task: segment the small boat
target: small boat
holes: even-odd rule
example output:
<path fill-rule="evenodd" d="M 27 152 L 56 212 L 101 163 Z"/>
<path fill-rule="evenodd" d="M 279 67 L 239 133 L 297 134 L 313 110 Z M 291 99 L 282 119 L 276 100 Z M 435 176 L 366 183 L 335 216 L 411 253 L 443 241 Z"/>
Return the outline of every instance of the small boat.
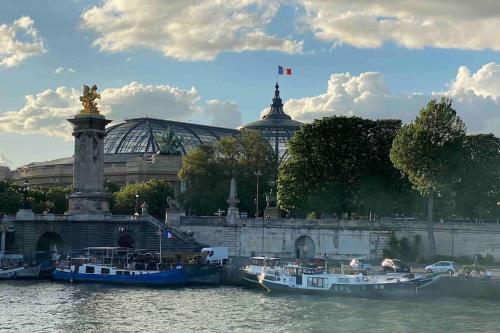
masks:
<path fill-rule="evenodd" d="M 41 264 L 35 264 L 35 265 L 23 267 L 25 268 L 21 270 L 17 272 L 16 273 L 16 278 L 37 278 L 40 276 L 41 268 Z"/>
<path fill-rule="evenodd" d="M 14 268 L 0 268 L 0 279 L 15 279 L 17 275 L 17 273 L 25 269 L 23 268 L 25 267 L 16 267 Z"/>
<path fill-rule="evenodd" d="M 246 265 L 243 271 L 242 278 L 246 281 L 248 286 L 258 286 L 259 284 L 258 275 L 266 272 L 270 270 L 274 270 L 280 267 L 280 258 L 260 257 L 250 257 L 250 263 Z"/>
<path fill-rule="evenodd" d="M 66 260 L 57 260 L 56 267 L 52 275 L 53 279 L 58 281 L 81 282 L 95 282 L 134 285 L 169 286 L 183 284 L 187 282 L 187 275 L 185 270 L 180 263 L 167 265 L 159 263 L 153 254 L 149 253 L 140 253 L 131 249 L 116 247 L 95 247 L 86 249 L 87 253 L 82 256 L 66 256 Z"/>
<path fill-rule="evenodd" d="M 280 291 L 310 294 L 319 294 L 342 295 L 372 297 L 390 295 L 415 295 L 418 286 L 422 285 L 429 281 L 429 278 L 422 276 L 416 276 L 412 273 L 402 274 L 382 274 L 365 276 L 360 273 L 356 275 L 326 273 L 324 268 L 320 267 L 307 267 L 295 265 L 288 265 L 284 268 L 266 272 L 266 274 L 259 275 L 259 283 L 266 289 L 273 292 Z"/>
<path fill-rule="evenodd" d="M 38 278 L 40 273 L 40 269 L 41 265 L 37 264 L 30 263 L 26 260 L 22 254 L 8 254 L 2 253 L 0 257 L 0 279 L 32 278 Z"/>

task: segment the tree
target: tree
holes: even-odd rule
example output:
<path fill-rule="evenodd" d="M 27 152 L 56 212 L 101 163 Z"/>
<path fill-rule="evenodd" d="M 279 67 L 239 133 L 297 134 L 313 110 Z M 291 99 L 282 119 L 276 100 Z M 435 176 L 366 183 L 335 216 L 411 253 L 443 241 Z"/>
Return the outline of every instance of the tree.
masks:
<path fill-rule="evenodd" d="M 433 200 L 435 195 L 445 195 L 450 192 L 452 185 L 459 181 L 460 170 L 463 155 L 462 150 L 465 134 L 465 125 L 453 109 L 451 100 L 442 98 L 439 102 L 435 99 L 431 100 L 420 112 L 416 119 L 411 123 L 403 126 L 396 136 L 393 142 L 390 157 L 395 167 L 403 173 L 420 193 L 428 198 L 428 232 L 431 255 L 435 256 L 435 241 L 433 231 Z"/>
<path fill-rule="evenodd" d="M 11 184 L 7 182 L 0 182 L 0 214 L 13 214 L 17 212 L 22 206 L 22 202 L 23 198 L 21 194 L 17 191 L 19 190 Z"/>
<path fill-rule="evenodd" d="M 280 167 L 278 183 L 278 198 L 280 206 L 286 210 L 302 215 L 312 212 L 322 215 L 357 212 L 362 213 L 375 212 L 379 214 L 400 213 L 404 206 L 400 201 L 413 194 L 406 180 L 400 177 L 399 173 L 392 165 L 389 158 L 389 153 L 392 141 L 401 125 L 400 120 L 385 120 L 375 121 L 353 117 L 330 117 L 315 121 L 302 127 L 291 139 L 288 146 L 289 157 Z"/>
<path fill-rule="evenodd" d="M 473 218 L 498 217 L 499 209 L 497 202 L 500 198 L 500 139 L 491 134 L 467 135 L 464 142 L 464 166 L 460 181 L 456 185 L 454 191 L 456 193 L 455 208 L 458 213 L 462 216 Z"/>
<path fill-rule="evenodd" d="M 262 138 L 258 132 L 245 130 L 241 132 L 240 136 L 234 137 L 230 136 L 222 138 L 214 145 L 202 145 L 190 151 L 183 159 L 183 163 L 178 176 L 188 184 L 187 189 L 182 195 L 183 204 L 190 214 L 199 215 L 213 215 L 217 210 L 227 207 L 227 200 L 229 193 L 229 186 L 231 177 L 235 177 L 237 184 L 238 195 L 240 202 L 239 206 L 241 211 L 245 211 L 251 214 L 255 213 L 256 209 L 254 201 L 256 197 L 256 172 L 260 171 L 259 182 L 259 201 L 263 202 L 264 194 L 273 185 L 268 182 L 276 178 L 276 169 L 272 147 Z"/>
<path fill-rule="evenodd" d="M 56 214 L 64 214 L 67 209 L 67 197 L 72 193 L 72 189 L 69 185 L 68 187 L 53 187 L 46 189 L 45 194 L 45 198 L 48 203 L 50 208 L 50 212 Z"/>
<path fill-rule="evenodd" d="M 167 206 L 167 199 L 169 196 L 173 198 L 175 194 L 173 189 L 167 181 L 154 179 L 143 183 L 130 184 L 123 187 L 112 195 L 115 203 L 113 209 L 113 213 L 118 214 L 134 214 L 137 210 L 140 214 L 140 205 L 145 202 L 149 205 L 149 213 L 160 220 L 164 218 Z M 135 197 L 137 193 L 138 198 Z"/>

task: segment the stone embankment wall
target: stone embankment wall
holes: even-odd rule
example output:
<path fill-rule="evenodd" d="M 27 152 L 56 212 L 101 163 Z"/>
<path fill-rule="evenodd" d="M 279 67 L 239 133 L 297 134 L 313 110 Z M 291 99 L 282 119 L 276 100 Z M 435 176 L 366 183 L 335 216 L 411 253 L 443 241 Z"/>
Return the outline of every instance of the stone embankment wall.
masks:
<path fill-rule="evenodd" d="M 284 219 L 240 219 L 230 223 L 223 218 L 201 217 L 183 217 L 176 227 L 184 231 L 193 231 L 196 241 L 214 246 L 228 246 L 231 256 L 241 256 L 264 255 L 290 259 L 302 256 L 321 258 L 325 252 L 329 258 L 344 259 L 359 257 L 379 258 L 383 256 L 383 249 L 387 247 L 390 236 L 393 234 L 399 239 L 406 236 L 412 242 L 416 235 L 420 235 L 419 254 L 426 258 L 429 254 L 428 238 L 426 222 L 421 221 L 384 221 L 320 220 Z M 500 262 L 500 224 L 488 224 L 439 222 L 434 224 L 434 230 L 438 255 L 457 256 L 472 256 L 478 253 L 484 256 L 488 254 L 493 255 L 496 260 Z"/>

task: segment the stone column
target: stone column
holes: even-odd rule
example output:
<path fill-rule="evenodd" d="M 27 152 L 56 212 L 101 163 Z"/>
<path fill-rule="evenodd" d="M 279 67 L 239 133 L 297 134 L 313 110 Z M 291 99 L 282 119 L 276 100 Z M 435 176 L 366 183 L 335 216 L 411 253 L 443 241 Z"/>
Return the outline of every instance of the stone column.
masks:
<path fill-rule="evenodd" d="M 68 210 L 67 214 L 73 215 L 84 214 L 109 214 L 108 194 L 104 192 L 104 148 L 105 126 L 111 122 L 98 112 L 97 107 L 94 100 L 101 97 L 96 93 L 97 87 L 95 86 L 91 89 L 84 85 L 84 94 L 80 99 L 84 107 L 82 111 L 73 118 L 68 120 L 73 126 L 73 135 L 75 139 L 75 143 L 73 173 L 73 192 L 68 199 Z"/>
<path fill-rule="evenodd" d="M 230 185 L 230 194 L 228 200 L 227 198 L 227 202 L 229 205 L 227 213 L 227 219 L 228 223 L 234 224 L 240 217 L 239 212 L 239 210 L 237 206 L 240 201 L 237 197 L 237 191 L 236 182 L 234 177 L 232 177 Z"/>

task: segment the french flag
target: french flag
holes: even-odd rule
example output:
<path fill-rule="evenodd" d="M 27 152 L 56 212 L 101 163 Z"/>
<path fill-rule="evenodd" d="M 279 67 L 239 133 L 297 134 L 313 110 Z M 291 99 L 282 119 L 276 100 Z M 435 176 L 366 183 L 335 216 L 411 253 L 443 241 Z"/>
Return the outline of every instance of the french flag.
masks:
<path fill-rule="evenodd" d="M 166 229 L 164 229 L 163 234 L 163 238 L 172 239 L 173 237 L 173 235 Z"/>
<path fill-rule="evenodd" d="M 290 68 L 285 68 L 282 66 L 278 66 L 278 75 L 285 75 L 289 76 L 292 75 L 292 69 Z"/>

